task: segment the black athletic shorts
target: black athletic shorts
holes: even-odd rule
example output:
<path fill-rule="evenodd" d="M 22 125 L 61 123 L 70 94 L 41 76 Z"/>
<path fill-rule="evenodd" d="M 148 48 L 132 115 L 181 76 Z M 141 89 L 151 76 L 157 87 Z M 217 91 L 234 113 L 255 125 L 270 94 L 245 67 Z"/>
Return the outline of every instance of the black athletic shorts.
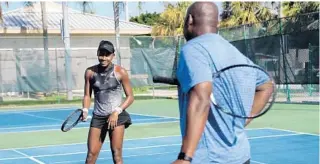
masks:
<path fill-rule="evenodd" d="M 93 118 L 92 116 L 90 127 L 93 127 L 101 129 L 104 127 L 107 128 L 108 126 L 107 120 L 110 115 L 106 116 L 101 116 L 93 114 Z M 128 112 L 124 111 L 118 115 L 118 119 L 117 126 L 124 125 L 126 129 L 127 128 L 132 124 L 131 119 L 131 118 Z"/>

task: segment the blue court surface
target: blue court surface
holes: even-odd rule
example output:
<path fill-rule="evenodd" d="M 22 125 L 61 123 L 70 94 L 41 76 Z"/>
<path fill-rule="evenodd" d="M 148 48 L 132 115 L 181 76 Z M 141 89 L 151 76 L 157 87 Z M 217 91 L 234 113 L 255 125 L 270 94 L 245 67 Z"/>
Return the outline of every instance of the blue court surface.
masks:
<path fill-rule="evenodd" d="M 319 135 L 302 133 L 279 129 L 271 128 L 261 128 L 259 129 L 247 129 L 247 133 L 251 146 L 251 152 L 252 156 L 251 163 L 258 164 L 319 164 Z M 85 159 L 87 148 L 85 143 L 53 145 L 10 149 L 0 149 L 0 163 L 3 164 L 53 164 L 64 163 L 83 164 Z M 181 140 L 181 136 L 160 136 L 156 137 L 125 140 L 123 147 L 123 158 L 125 164 L 168 164 L 176 158 L 180 148 Z M 66 115 L 75 110 L 70 108 L 66 108 L 61 110 L 47 109 L 49 110 L 38 110 L 10 111 L 0 112 L 1 119 L 0 122 L 0 133 L 17 133 L 27 131 L 35 131 L 42 127 L 42 130 L 59 129 L 62 122 Z M 134 123 L 138 124 L 149 123 L 170 122 L 179 120 L 175 118 L 135 114 L 131 114 Z M 107 141 L 101 150 L 97 163 L 101 164 L 112 163 L 111 152 Z M 81 123 L 78 128 L 83 128 L 88 127 L 88 123 Z"/>
<path fill-rule="evenodd" d="M 3 119 L 0 119 L 0 133 L 21 132 L 31 131 L 52 130 L 60 129 L 61 125 L 68 115 L 73 112 L 77 108 L 61 108 L 57 109 L 48 109 L 36 110 L 10 111 L 6 111 L 0 112 L 0 117 Z M 131 113 L 130 114 L 133 124 L 153 123 L 170 122 L 178 121 L 178 119 L 173 117 L 154 116 Z M 85 122 L 81 122 L 73 129 L 80 128 L 87 128 L 91 122 L 89 121 Z"/>

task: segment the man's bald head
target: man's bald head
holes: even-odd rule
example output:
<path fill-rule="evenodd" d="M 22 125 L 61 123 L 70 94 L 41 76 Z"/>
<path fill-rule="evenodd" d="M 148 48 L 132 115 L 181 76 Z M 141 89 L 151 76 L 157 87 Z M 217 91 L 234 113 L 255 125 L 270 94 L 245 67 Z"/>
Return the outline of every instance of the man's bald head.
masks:
<path fill-rule="evenodd" d="M 218 20 L 218 16 L 219 14 L 217 5 L 213 2 L 196 2 L 191 5 L 188 8 L 185 21 L 184 34 L 187 40 L 189 40 L 197 36 L 207 33 L 215 33 L 217 30 Z"/>

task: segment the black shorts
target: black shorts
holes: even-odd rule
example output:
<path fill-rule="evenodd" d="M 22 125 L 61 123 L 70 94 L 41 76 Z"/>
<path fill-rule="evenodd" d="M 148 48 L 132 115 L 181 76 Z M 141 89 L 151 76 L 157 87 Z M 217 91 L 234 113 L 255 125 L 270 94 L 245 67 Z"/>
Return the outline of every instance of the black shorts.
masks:
<path fill-rule="evenodd" d="M 105 116 L 101 116 L 93 114 L 93 116 L 91 122 L 90 127 L 93 127 L 101 129 L 105 127 L 106 128 L 108 128 L 108 122 L 107 124 L 108 117 L 111 115 Z M 126 129 L 127 128 L 132 124 L 130 116 L 128 112 L 124 111 L 118 115 L 118 119 L 117 126 L 124 125 Z"/>

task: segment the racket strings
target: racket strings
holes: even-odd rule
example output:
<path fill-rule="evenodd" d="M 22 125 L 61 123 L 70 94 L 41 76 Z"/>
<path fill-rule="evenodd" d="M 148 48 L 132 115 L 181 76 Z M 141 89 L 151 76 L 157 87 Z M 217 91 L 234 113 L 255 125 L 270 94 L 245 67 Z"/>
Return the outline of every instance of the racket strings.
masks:
<path fill-rule="evenodd" d="M 77 109 L 79 110 L 74 111 L 65 121 L 62 126 L 61 130 L 64 131 L 68 131 L 73 128 L 73 127 L 77 125 L 77 124 L 80 120 L 82 116 L 82 110 Z"/>
<path fill-rule="evenodd" d="M 235 92 L 235 90 L 239 90 L 244 87 L 241 86 L 239 87 L 235 85 L 229 85 L 231 84 L 235 84 L 238 82 L 239 78 L 237 74 L 236 73 L 236 69 L 234 68 L 232 69 L 226 70 L 220 73 L 219 76 L 215 76 L 214 90 L 213 92 L 216 96 L 218 100 L 217 102 L 220 103 L 217 105 L 221 108 L 219 109 L 222 110 L 226 113 L 228 113 L 236 115 L 246 115 L 247 111 L 246 113 L 243 103 L 243 101 L 241 95 L 243 95 L 239 92 Z M 235 102 L 240 105 L 235 105 L 234 101 Z M 238 110 L 230 110 L 237 108 L 238 108 Z"/>
<path fill-rule="evenodd" d="M 81 117 L 81 112 L 76 112 L 73 116 L 72 114 L 72 118 L 71 116 L 68 122 L 67 121 L 66 127 L 70 127 L 71 126 L 76 122 L 78 121 L 79 117 Z"/>
<path fill-rule="evenodd" d="M 219 76 L 215 76 L 213 80 L 214 83 L 213 88 L 213 99 L 216 101 L 215 106 L 221 110 L 225 113 L 233 115 L 237 117 L 243 118 L 260 116 L 270 109 L 274 101 L 274 95 L 272 95 L 263 108 L 259 110 L 254 114 L 251 112 L 252 108 L 250 101 L 246 101 L 246 97 L 254 97 L 256 92 L 255 87 L 250 86 L 256 86 L 258 80 L 258 75 L 266 77 L 272 80 L 272 77 L 263 70 L 250 66 L 243 66 L 237 67 L 238 66 L 226 69 L 219 73 Z"/>

